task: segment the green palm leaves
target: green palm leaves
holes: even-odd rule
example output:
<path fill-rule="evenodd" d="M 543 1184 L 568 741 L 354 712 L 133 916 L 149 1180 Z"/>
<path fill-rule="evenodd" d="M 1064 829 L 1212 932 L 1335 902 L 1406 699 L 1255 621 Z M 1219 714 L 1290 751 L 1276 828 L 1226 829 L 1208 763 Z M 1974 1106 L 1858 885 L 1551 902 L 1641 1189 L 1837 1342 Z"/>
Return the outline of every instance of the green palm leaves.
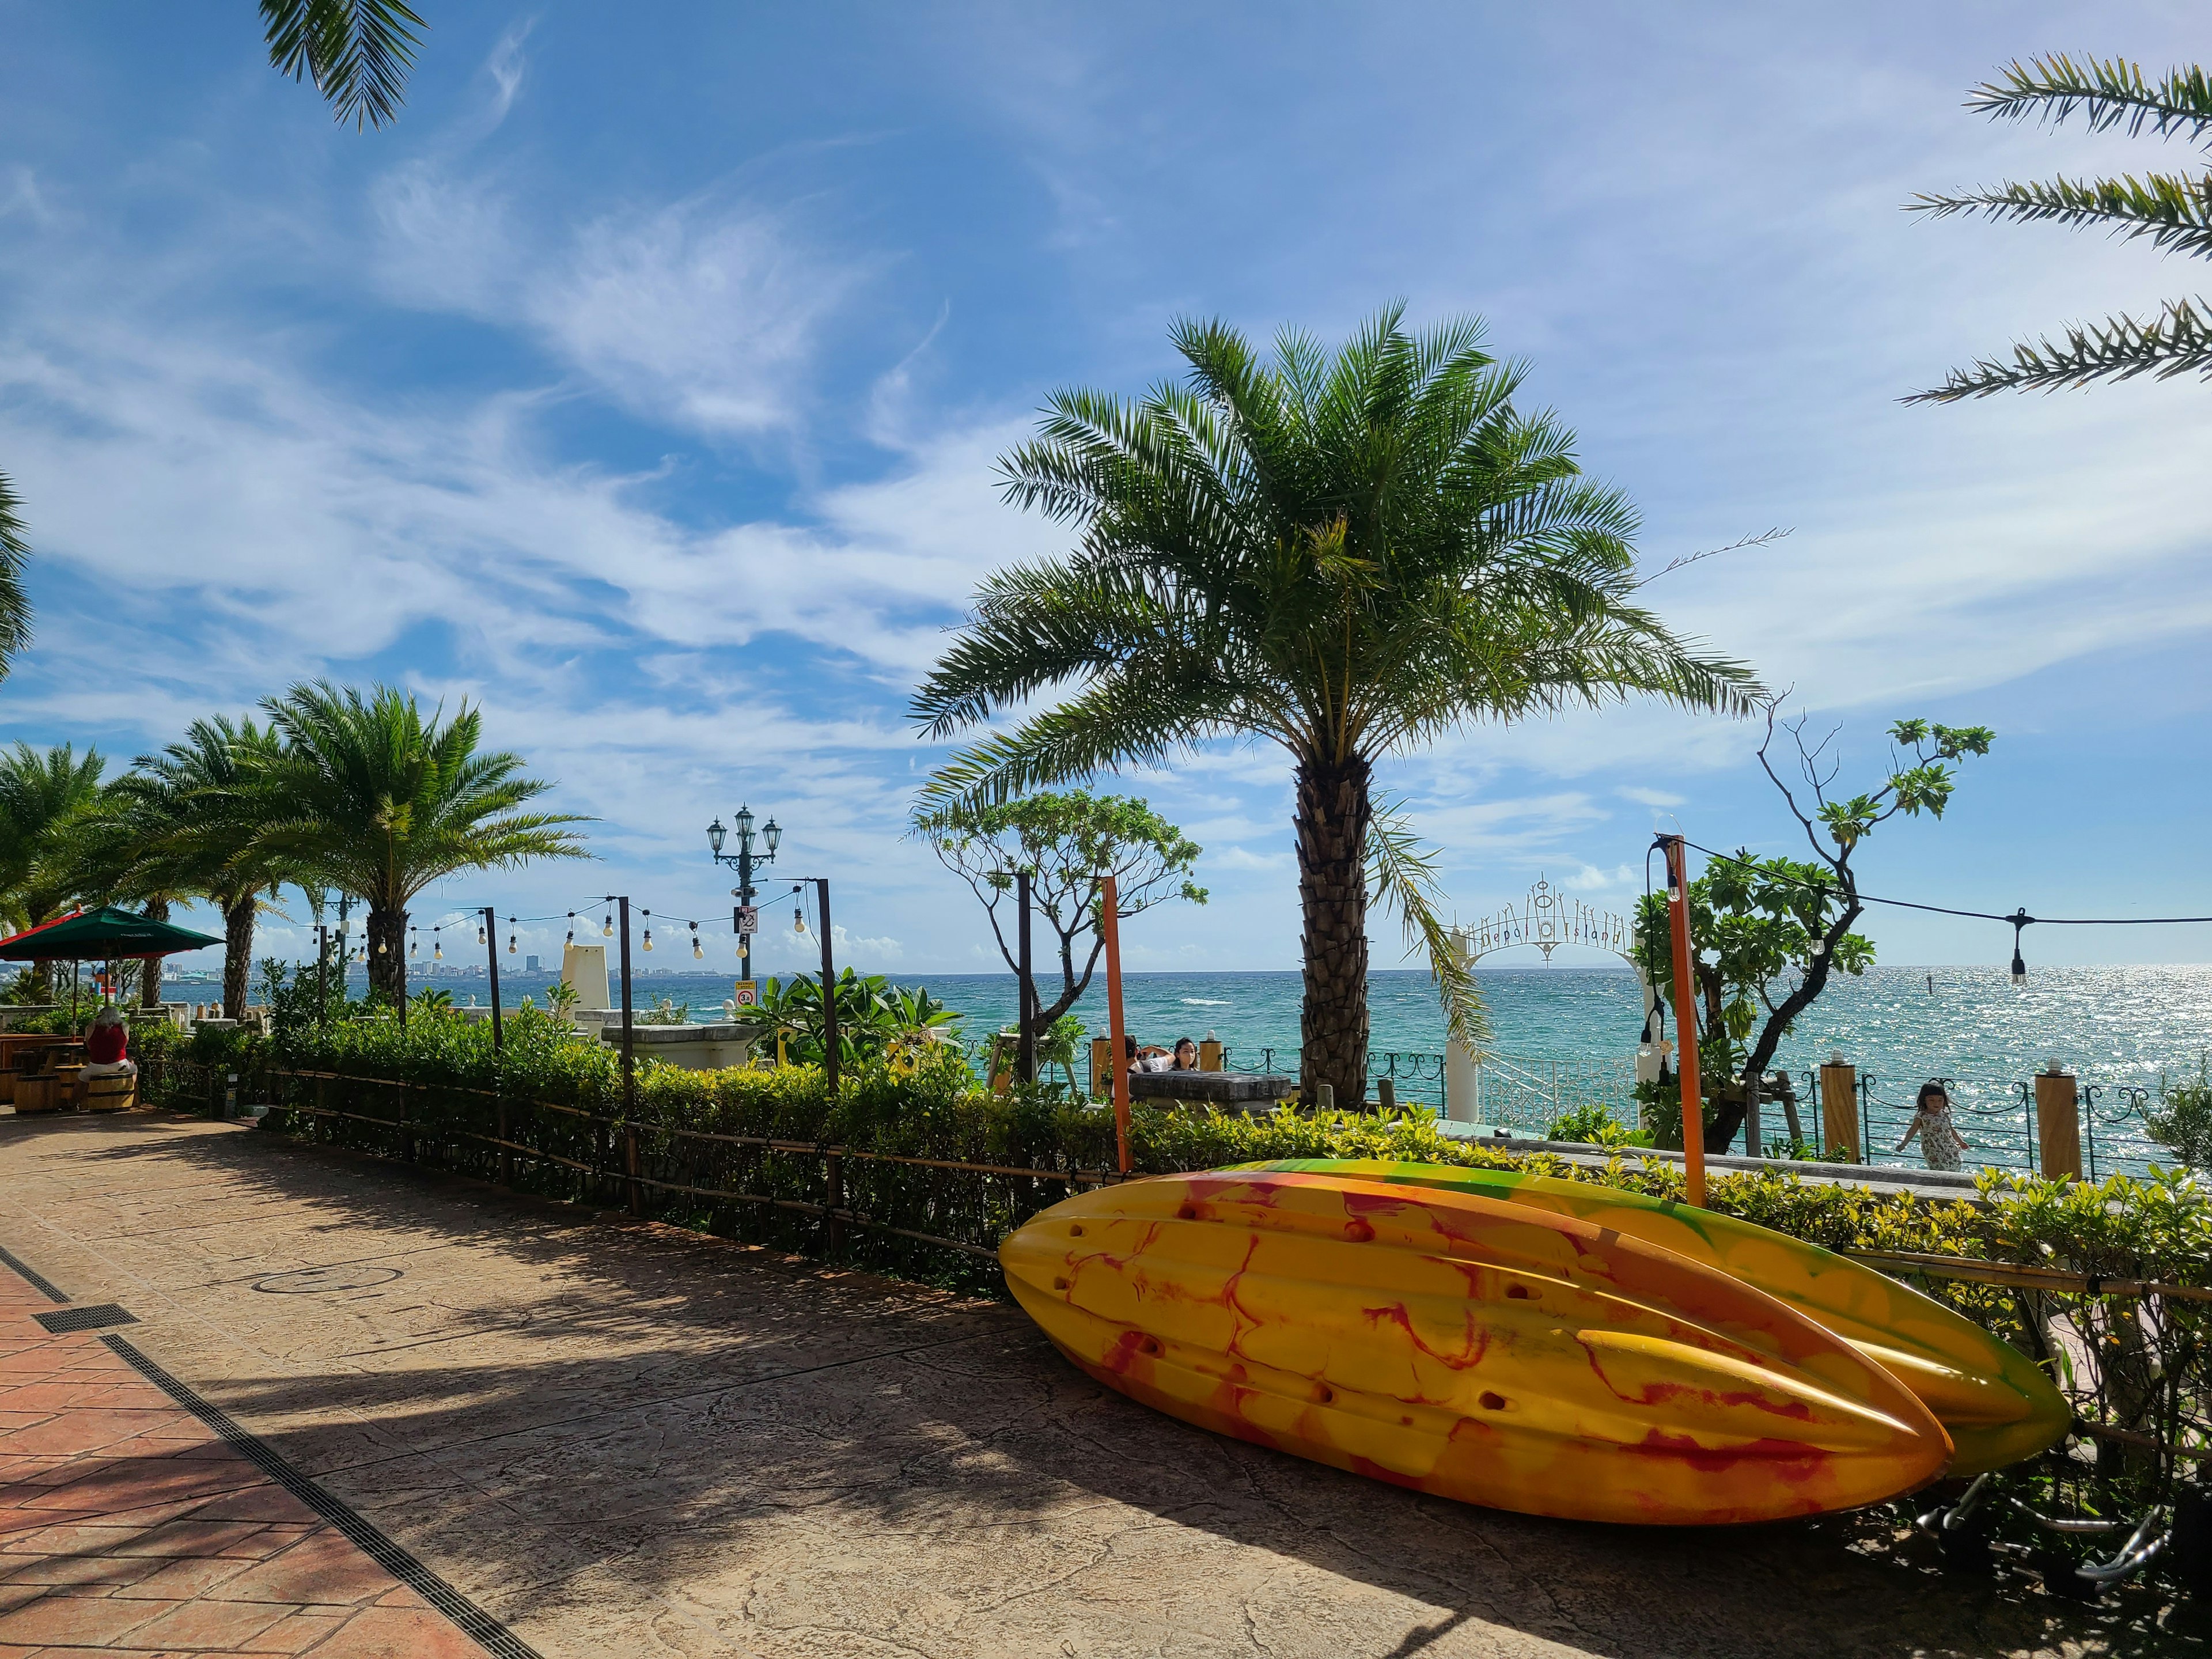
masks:
<path fill-rule="evenodd" d="M 1039 697 L 1048 706 L 958 750 L 923 791 L 923 810 L 993 800 L 1125 765 L 1159 765 L 1221 737 L 1268 738 L 1290 750 L 1298 783 L 1297 833 L 1306 939 L 1306 1083 L 1330 1083 L 1346 1104 L 1364 1093 L 1367 877 L 1372 763 L 1479 720 L 1509 720 L 1648 692 L 1692 708 L 1747 711 L 1758 689 L 1742 665 L 1702 655 L 1636 603 L 1635 513 L 1621 493 L 1583 476 L 1566 428 L 1515 404 L 1526 367 L 1493 357 L 1472 319 L 1413 333 L 1394 307 L 1331 355 L 1309 335 L 1285 331 L 1268 360 L 1221 322 L 1183 322 L 1171 336 L 1190 373 L 1133 403 L 1083 390 L 1055 394 L 1037 436 L 1002 461 L 1006 498 L 1071 526 L 1077 545 L 1066 556 L 999 572 L 982 583 L 966 624 L 913 698 L 913 714 L 932 738 L 954 737 Z M 1395 884 L 1401 902 L 1422 903 L 1419 882 Z M 1401 844 L 1376 869 L 1407 872 Z"/>
<path fill-rule="evenodd" d="M 296 80 L 308 77 L 331 104 L 337 121 L 379 129 L 397 118 L 423 20 L 401 0 L 259 0 L 271 65 Z"/>
<path fill-rule="evenodd" d="M 2009 361 L 1985 357 L 1951 374 L 1942 386 L 1905 400 L 1947 402 L 2003 391 L 2078 386 L 2097 379 L 2170 378 L 2192 372 L 2212 375 L 2212 307 L 2185 298 L 2167 301 L 2147 319 L 2124 315 L 2066 328 L 2063 337 L 2017 343 Z M 1999 119 L 2039 116 L 2054 127 L 2079 112 L 2094 132 L 2112 129 L 2201 141 L 2212 131 L 2212 80 L 2201 67 L 2172 70 L 2160 82 L 2149 82 L 2136 64 L 2052 56 L 2011 64 L 2000 78 L 1974 89 L 1966 106 Z M 2147 239 L 2160 248 L 2199 258 L 2212 257 L 2212 171 L 2195 176 L 2161 173 L 2118 178 L 2006 184 L 1954 195 L 1918 195 L 1906 207 L 1937 218 L 1965 214 L 2014 222 L 2051 221 L 2077 228 L 2102 226 L 2124 237 Z"/>
<path fill-rule="evenodd" d="M 368 695 L 319 682 L 298 685 L 264 705 L 281 747 L 253 767 L 240 799 L 255 821 L 255 844 L 267 854 L 313 872 L 322 884 L 359 896 L 368 904 L 371 986 L 397 999 L 404 995 L 404 924 L 408 902 L 432 882 L 463 870 L 509 868 L 541 859 L 589 856 L 570 826 L 587 821 L 576 816 L 522 810 L 550 786 L 524 775 L 521 757 L 506 750 L 480 754 L 481 714 L 465 704 L 449 721 L 436 709 L 426 719 L 413 696 L 380 686 Z"/>
<path fill-rule="evenodd" d="M 5 679 L 15 658 L 29 642 L 31 633 L 31 608 L 23 578 L 30 551 L 20 517 L 20 502 L 7 477 L 0 473 L 0 679 Z"/>

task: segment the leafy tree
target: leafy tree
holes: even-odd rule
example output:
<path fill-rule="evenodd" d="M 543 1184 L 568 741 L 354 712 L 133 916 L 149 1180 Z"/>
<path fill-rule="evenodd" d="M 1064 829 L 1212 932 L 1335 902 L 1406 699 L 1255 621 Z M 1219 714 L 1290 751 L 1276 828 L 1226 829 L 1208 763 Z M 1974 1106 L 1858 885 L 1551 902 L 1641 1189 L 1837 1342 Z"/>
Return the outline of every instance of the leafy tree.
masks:
<path fill-rule="evenodd" d="M 1047 693 L 1063 698 L 954 756 L 924 790 L 923 810 L 983 805 L 1129 764 L 1157 766 L 1224 737 L 1267 738 L 1291 757 L 1304 938 L 1303 1079 L 1309 1097 L 1328 1083 L 1342 1104 L 1363 1099 L 1366 1082 L 1369 875 L 1427 946 L 1455 1032 L 1481 1044 L 1475 984 L 1402 857 L 1372 858 L 1374 765 L 1478 720 L 1505 720 L 1650 692 L 1686 708 L 1748 712 L 1757 687 L 1742 665 L 1698 653 L 1635 602 L 1634 511 L 1620 492 L 1583 476 L 1565 426 L 1515 404 L 1526 368 L 1492 356 L 1472 319 L 1415 335 L 1391 307 L 1332 356 L 1307 334 L 1285 331 L 1270 364 L 1226 324 L 1185 320 L 1171 334 L 1190 374 L 1133 404 L 1088 390 L 1056 393 L 1038 437 L 1001 461 L 1006 499 L 1078 530 L 1074 552 L 989 576 L 963 629 L 915 695 L 912 712 L 932 738 L 952 738 Z"/>
<path fill-rule="evenodd" d="M 41 751 L 20 740 L 0 758 L 0 915 L 13 932 L 33 927 L 62 915 L 83 890 L 82 869 L 72 853 L 70 837 L 76 823 L 99 800 L 106 760 L 93 748 L 78 756 L 70 744 L 62 744 Z M 25 990 L 36 1001 L 51 996 L 51 963 L 33 962 Z"/>
<path fill-rule="evenodd" d="M 1051 934 L 1046 946 L 1058 955 L 1061 989 L 1048 1001 L 1041 992 L 1033 1030 L 1042 1037 L 1077 1003 L 1089 986 L 1103 951 L 1103 880 L 1109 873 L 1116 881 L 1117 915 L 1128 918 L 1174 898 L 1203 905 L 1208 894 L 1191 879 L 1201 848 L 1138 799 L 1081 792 L 1038 793 L 996 802 L 961 801 L 917 815 L 916 825 L 945 865 L 963 878 L 984 906 L 1003 960 L 1018 972 L 1014 872 L 1031 871 L 1032 911 Z"/>
<path fill-rule="evenodd" d="M 2010 362 L 1990 357 L 1952 372 L 1942 385 L 1905 400 L 1947 402 L 2008 390 L 2051 389 L 2145 374 L 2165 380 L 2193 372 L 2212 376 L 2212 308 L 2186 298 L 2168 301 L 2148 319 L 2118 314 L 2102 323 L 2069 326 L 2063 343 L 2048 337 L 2014 343 Z M 2134 63 L 2053 55 L 2011 64 L 2001 77 L 1972 89 L 1966 107 L 2000 119 L 2038 116 L 2055 128 L 2079 111 L 2093 132 L 2123 127 L 2131 137 L 2147 131 L 2202 141 L 2212 128 L 2212 82 L 2203 67 L 2174 70 L 2154 84 Z M 2212 169 L 2197 177 L 2170 173 L 1999 185 L 1958 194 L 1917 195 L 1906 208 L 1937 217 L 1978 214 L 1995 220 L 2105 227 L 2121 236 L 2198 258 L 2212 257 Z"/>
<path fill-rule="evenodd" d="M 413 32 L 427 25 L 403 0 L 259 0 L 271 66 L 296 80 L 309 79 L 331 106 L 336 121 L 379 129 L 397 118 L 419 37 Z"/>
<path fill-rule="evenodd" d="M 406 996 L 405 939 L 408 904 L 429 884 L 463 870 L 514 868 L 535 860 L 590 856 L 569 826 L 589 821 L 580 817 L 520 810 L 551 786 L 523 775 L 523 761 L 512 752 L 478 753 L 481 714 L 465 702 L 450 721 L 441 721 L 442 705 L 425 719 L 414 696 L 386 685 L 363 694 L 325 682 L 299 685 L 263 704 L 282 744 L 254 757 L 233 808 L 253 824 L 252 854 L 361 897 L 367 906 L 367 958 L 372 994 L 396 1007 Z"/>
<path fill-rule="evenodd" d="M 1747 850 L 1711 860 L 1688 889 L 1701 1082 L 1707 1097 L 1706 1150 L 1723 1151 L 1745 1121 L 1747 1079 L 1766 1073 L 1783 1040 L 1838 972 L 1861 975 L 1875 957 L 1872 941 L 1853 930 L 1863 909 L 1852 859 L 1878 826 L 1901 814 L 1940 818 L 1953 793 L 1958 761 L 1987 754 L 1994 736 L 1987 727 L 1950 727 L 1923 720 L 1899 720 L 1888 731 L 1894 749 L 1887 781 L 1875 789 L 1836 800 L 1828 793 L 1840 769 L 1828 752 L 1834 734 L 1808 747 L 1802 718 L 1783 723 L 1771 705 L 1759 759 L 1810 842 L 1814 859 L 1755 858 Z M 1642 900 L 1636 921 L 1636 957 L 1671 1009 L 1674 1002 L 1673 956 L 1666 898 L 1655 893 Z M 1792 738 L 1810 810 L 1778 771 L 1771 754 L 1779 731 Z"/>

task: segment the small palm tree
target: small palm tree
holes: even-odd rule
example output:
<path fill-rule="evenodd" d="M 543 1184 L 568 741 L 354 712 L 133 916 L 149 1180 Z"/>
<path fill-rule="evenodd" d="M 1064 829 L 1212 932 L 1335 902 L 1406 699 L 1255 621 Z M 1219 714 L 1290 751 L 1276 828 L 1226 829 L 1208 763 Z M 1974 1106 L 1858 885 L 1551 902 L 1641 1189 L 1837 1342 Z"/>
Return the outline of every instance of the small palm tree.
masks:
<path fill-rule="evenodd" d="M 256 823 L 255 846 L 270 860 L 358 897 L 368 905 L 367 947 L 371 991 L 396 1006 L 405 999 L 407 906 L 428 884 L 459 871 L 515 867 L 538 859 L 589 857 L 580 839 L 566 827 L 590 821 L 579 816 L 520 811 L 551 786 L 522 775 L 523 761 L 512 752 L 477 753 L 481 715 L 465 702 L 452 720 L 441 723 L 442 706 L 425 720 L 413 696 L 381 685 L 367 696 L 319 682 L 299 685 L 264 704 L 282 744 L 273 753 L 255 757 L 239 803 Z"/>
<path fill-rule="evenodd" d="M 1395 901 L 1443 983 L 1455 1032 L 1478 1045 L 1483 1035 L 1472 981 L 1434 913 L 1425 868 L 1372 798 L 1375 763 L 1475 720 L 1507 720 L 1648 692 L 1688 708 L 1747 711 L 1758 689 L 1742 665 L 1698 654 L 1634 602 L 1633 510 L 1621 493 L 1582 477 L 1566 428 L 1513 404 L 1525 369 L 1484 351 L 1474 320 L 1414 336 L 1391 308 L 1332 356 L 1307 335 L 1285 332 L 1271 365 L 1224 324 L 1183 322 L 1171 337 L 1192 371 L 1186 386 L 1162 386 L 1134 405 L 1090 391 L 1056 394 L 1039 437 L 1001 462 L 1007 498 L 1080 529 L 1077 551 L 988 578 L 965 627 L 914 696 L 913 711 L 931 737 L 947 738 L 1060 687 L 1067 698 L 955 757 L 924 791 L 923 805 L 997 799 L 1131 763 L 1156 765 L 1221 736 L 1266 738 L 1284 746 L 1293 765 L 1304 966 L 1302 1074 L 1309 1100 L 1326 1083 L 1343 1104 L 1364 1099 L 1368 1042 L 1366 914 L 1371 889 Z"/>
<path fill-rule="evenodd" d="M 2212 376 L 2212 307 L 2186 298 L 2168 301 L 2148 320 L 2123 314 L 2066 329 L 2063 343 L 2048 337 L 2014 343 L 2010 362 L 1986 358 L 1950 374 L 1942 385 L 1905 400 L 1948 402 L 2009 390 L 2051 389 L 2145 374 L 2165 380 L 2193 372 Z M 2194 142 L 2212 132 L 2212 79 L 2202 67 L 2172 70 L 2161 82 L 2149 82 L 2136 64 L 2051 56 L 2012 64 L 1999 79 L 1974 88 L 1966 106 L 1997 119 L 2039 116 L 2055 127 L 2079 111 L 2093 132 L 2124 125 L 2130 136 L 2182 134 Z M 2198 176 L 2155 173 L 2119 178 L 2005 183 L 1960 194 L 1917 195 L 1906 208 L 1939 218 L 1967 213 L 2019 222 L 2053 221 L 2075 227 L 2102 226 L 2127 239 L 2147 238 L 2161 249 L 2212 258 L 2212 170 Z"/>
<path fill-rule="evenodd" d="M 84 859 L 104 872 L 118 896 L 163 904 L 181 897 L 204 898 L 222 911 L 224 929 L 223 1006 L 234 1016 L 247 1004 L 257 913 L 283 884 L 301 873 L 293 863 L 264 847 L 247 782 L 280 754 L 281 743 L 274 729 L 221 716 L 193 721 L 181 741 L 136 761 L 133 771 L 117 780 L 83 830 Z"/>
<path fill-rule="evenodd" d="M 83 891 L 83 871 L 74 856 L 70 837 L 75 825 L 100 799 L 105 759 L 94 749 L 79 757 L 69 743 L 40 751 L 20 741 L 0 758 L 0 918 L 15 931 L 37 926 L 58 915 Z M 50 984 L 50 963 L 33 963 L 34 997 L 45 1000 Z"/>

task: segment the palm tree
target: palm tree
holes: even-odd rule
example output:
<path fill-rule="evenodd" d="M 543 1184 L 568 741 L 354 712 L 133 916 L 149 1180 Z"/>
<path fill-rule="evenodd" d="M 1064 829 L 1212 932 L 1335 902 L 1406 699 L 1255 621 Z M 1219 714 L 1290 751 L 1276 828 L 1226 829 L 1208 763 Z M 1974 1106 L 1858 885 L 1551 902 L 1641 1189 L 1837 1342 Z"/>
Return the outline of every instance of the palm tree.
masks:
<path fill-rule="evenodd" d="M 2169 301 L 2147 320 L 2119 313 L 2099 324 L 2069 325 L 2063 343 L 2047 337 L 2014 343 L 2010 362 L 1986 358 L 1952 373 L 1941 386 L 1907 397 L 1906 402 L 1948 402 L 2003 391 L 2079 386 L 2098 379 L 2172 378 L 2194 371 L 2212 377 L 2212 307 L 2186 298 Z M 1966 106 L 1999 119 L 2039 116 L 2055 127 L 2079 110 L 2094 132 L 2124 125 L 2130 136 L 2183 134 L 2194 142 L 2212 131 L 2212 79 L 2202 67 L 2172 70 L 2154 85 L 2134 63 L 2051 56 L 2011 64 L 2000 79 L 1975 88 Z M 1906 208 L 1937 217 L 1980 213 L 1992 219 L 2106 227 L 2124 238 L 2148 238 L 2156 246 L 2201 258 L 2212 257 L 2212 170 L 2198 177 L 2154 172 L 2137 177 L 2007 183 L 1955 195 L 1917 195 Z"/>
<path fill-rule="evenodd" d="M 69 743 L 41 751 L 21 741 L 0 758 L 0 919 L 16 930 L 35 927 L 63 913 L 82 889 L 81 872 L 70 854 L 67 837 L 71 827 L 100 799 L 105 760 L 94 749 L 78 756 Z M 47 996 L 49 963 L 33 963 L 37 1000 Z"/>
<path fill-rule="evenodd" d="M 425 27 L 422 19 L 401 0 L 259 0 L 271 65 L 296 80 L 308 77 L 328 100 L 338 123 L 379 128 L 397 118 L 418 38 L 412 31 Z"/>
<path fill-rule="evenodd" d="M 512 752 L 478 753 L 480 713 L 464 703 L 451 721 L 441 724 L 442 705 L 425 720 L 413 696 L 381 684 L 367 696 L 325 682 L 298 685 L 264 704 L 283 745 L 254 758 L 240 799 L 256 823 L 255 845 L 264 855 L 366 902 L 370 989 L 398 1007 L 404 1000 L 406 907 L 425 886 L 460 870 L 515 867 L 536 859 L 589 857 L 580 840 L 564 827 L 590 821 L 578 816 L 519 811 L 551 786 L 522 775 L 522 760 Z"/>
<path fill-rule="evenodd" d="M 223 1006 L 234 1018 L 246 1004 L 258 911 L 295 872 L 291 865 L 261 844 L 248 781 L 278 757 L 281 743 L 273 729 L 221 716 L 193 721 L 181 741 L 135 762 L 135 769 L 110 785 L 101 807 L 80 830 L 80 860 L 101 874 L 113 895 L 165 911 L 171 900 L 204 897 L 221 910 L 224 928 Z"/>
<path fill-rule="evenodd" d="M 1223 323 L 1185 321 L 1171 335 L 1191 374 L 1131 404 L 1085 390 L 1055 394 L 1038 438 L 1001 461 L 1006 498 L 1080 529 L 1076 552 L 988 577 L 965 626 L 915 696 L 912 710 L 931 737 L 948 738 L 1056 687 L 1068 698 L 958 753 L 931 780 L 923 802 L 986 801 L 1131 763 L 1155 766 L 1220 736 L 1271 738 L 1288 750 L 1293 767 L 1304 970 L 1302 1078 L 1309 1100 L 1327 1083 L 1340 1103 L 1364 1099 L 1368 1032 L 1366 911 L 1371 891 L 1395 901 L 1443 984 L 1455 1032 L 1480 1044 L 1480 1005 L 1430 902 L 1425 866 L 1373 796 L 1375 763 L 1479 719 L 1507 720 L 1648 692 L 1691 708 L 1747 711 L 1758 689 L 1742 665 L 1698 654 L 1634 603 L 1633 510 L 1620 492 L 1583 477 L 1563 425 L 1513 405 L 1526 368 L 1493 358 L 1472 319 L 1410 335 L 1393 307 L 1332 356 L 1306 334 L 1285 332 L 1271 365 Z"/>

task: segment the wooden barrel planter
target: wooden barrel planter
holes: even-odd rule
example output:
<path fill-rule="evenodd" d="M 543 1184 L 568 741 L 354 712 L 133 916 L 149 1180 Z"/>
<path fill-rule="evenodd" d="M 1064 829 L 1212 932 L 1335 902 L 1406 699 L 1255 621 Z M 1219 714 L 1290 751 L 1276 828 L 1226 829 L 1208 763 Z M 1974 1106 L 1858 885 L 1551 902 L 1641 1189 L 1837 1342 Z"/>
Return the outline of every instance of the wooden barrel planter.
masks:
<path fill-rule="evenodd" d="M 86 1080 L 86 1108 L 92 1111 L 117 1111 L 129 1109 L 135 1104 L 136 1077 L 132 1073 L 91 1078 Z"/>

